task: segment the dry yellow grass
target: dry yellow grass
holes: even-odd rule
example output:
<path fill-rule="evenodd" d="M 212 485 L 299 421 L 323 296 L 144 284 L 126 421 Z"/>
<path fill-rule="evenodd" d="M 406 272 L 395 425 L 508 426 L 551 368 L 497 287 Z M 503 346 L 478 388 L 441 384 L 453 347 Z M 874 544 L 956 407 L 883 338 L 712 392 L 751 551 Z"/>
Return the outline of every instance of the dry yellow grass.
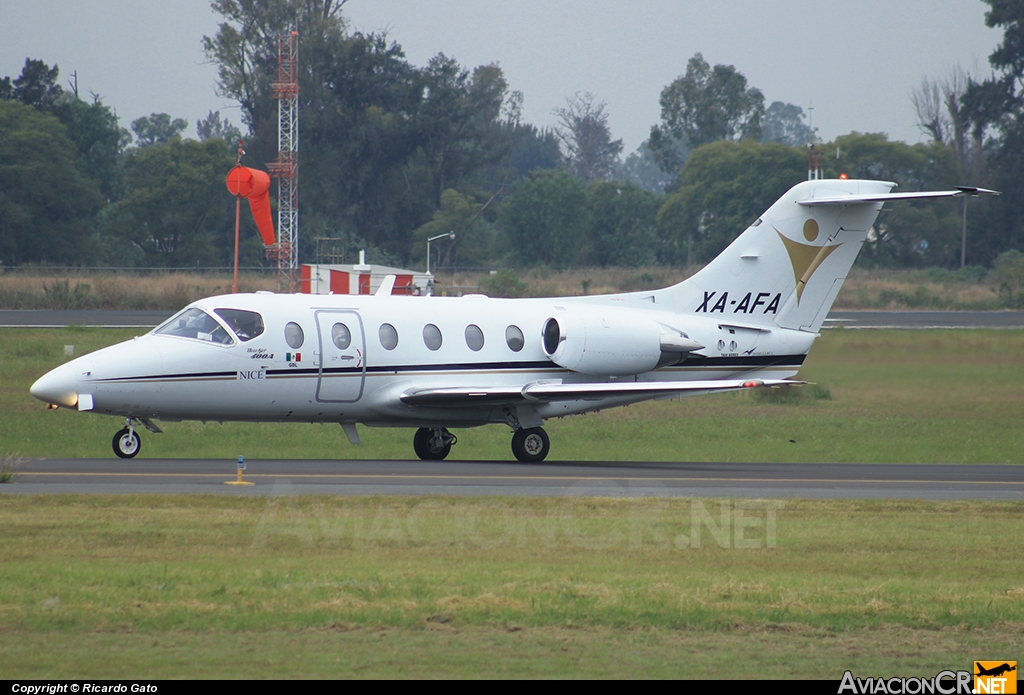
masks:
<path fill-rule="evenodd" d="M 74 271 L 59 274 L 25 269 L 0 273 L 0 309 L 69 309 L 176 310 L 198 299 L 230 291 L 232 280 L 230 273 L 153 272 L 145 274 Z M 580 268 L 557 271 L 545 268 L 515 270 L 514 274 L 522 285 L 518 291 L 504 292 L 494 282 L 492 271 L 482 270 L 449 272 L 442 270 L 436 274 L 437 294 L 453 295 L 480 292 L 498 296 L 520 296 L 531 297 L 591 295 L 653 289 L 671 285 L 692 275 L 699 267 L 650 266 L 637 268 Z M 988 278 L 977 283 L 958 280 L 942 271 L 855 269 L 845 283 L 834 307 L 838 309 L 872 309 L 991 310 L 1000 308 L 998 289 Z M 277 274 L 270 272 L 241 274 L 239 291 L 278 290 Z"/>

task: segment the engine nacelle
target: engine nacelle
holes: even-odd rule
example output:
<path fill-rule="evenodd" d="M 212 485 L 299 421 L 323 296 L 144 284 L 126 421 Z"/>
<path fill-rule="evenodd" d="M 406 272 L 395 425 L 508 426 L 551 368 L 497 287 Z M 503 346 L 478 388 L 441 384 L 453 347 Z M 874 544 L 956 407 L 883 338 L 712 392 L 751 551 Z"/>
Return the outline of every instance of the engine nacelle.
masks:
<path fill-rule="evenodd" d="M 573 313 L 552 317 L 545 322 L 543 330 L 543 350 L 553 362 L 571 371 L 600 376 L 624 376 L 641 374 L 655 369 L 662 358 L 662 327 L 652 320 L 612 314 Z"/>

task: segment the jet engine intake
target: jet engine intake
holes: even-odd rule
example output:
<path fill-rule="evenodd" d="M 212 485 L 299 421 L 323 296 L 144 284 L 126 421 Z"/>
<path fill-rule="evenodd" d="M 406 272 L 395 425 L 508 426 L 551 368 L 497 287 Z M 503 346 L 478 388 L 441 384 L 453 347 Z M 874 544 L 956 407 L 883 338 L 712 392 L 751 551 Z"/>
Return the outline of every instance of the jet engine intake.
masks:
<path fill-rule="evenodd" d="M 637 318 L 626 315 L 575 313 L 553 316 L 543 324 L 542 343 L 545 354 L 556 364 L 571 371 L 598 376 L 631 376 L 651 371 L 664 363 L 666 347 L 677 361 L 686 351 L 703 347 L 680 334 L 669 334 L 662 325 L 649 319 Z"/>

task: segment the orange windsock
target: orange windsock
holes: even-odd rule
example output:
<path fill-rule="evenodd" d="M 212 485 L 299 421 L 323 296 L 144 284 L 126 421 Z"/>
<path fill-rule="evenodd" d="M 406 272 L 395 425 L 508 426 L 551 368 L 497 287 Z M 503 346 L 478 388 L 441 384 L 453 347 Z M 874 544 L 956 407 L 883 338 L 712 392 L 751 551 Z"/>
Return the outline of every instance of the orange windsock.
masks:
<path fill-rule="evenodd" d="M 267 172 L 238 165 L 229 172 L 226 182 L 228 190 L 235 196 L 247 198 L 261 237 L 266 246 L 272 245 L 275 239 L 269 195 L 270 178 Z"/>

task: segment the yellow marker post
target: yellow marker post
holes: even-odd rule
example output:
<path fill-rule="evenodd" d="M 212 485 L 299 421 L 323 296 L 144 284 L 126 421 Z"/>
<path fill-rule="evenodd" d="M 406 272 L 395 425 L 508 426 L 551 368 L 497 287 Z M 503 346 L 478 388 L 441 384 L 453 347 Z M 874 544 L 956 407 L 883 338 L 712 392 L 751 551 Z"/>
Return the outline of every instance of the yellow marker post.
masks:
<path fill-rule="evenodd" d="M 239 455 L 237 463 L 237 480 L 233 481 L 225 481 L 225 485 L 255 485 L 251 482 L 245 481 L 242 478 L 245 467 L 244 456 Z"/>

